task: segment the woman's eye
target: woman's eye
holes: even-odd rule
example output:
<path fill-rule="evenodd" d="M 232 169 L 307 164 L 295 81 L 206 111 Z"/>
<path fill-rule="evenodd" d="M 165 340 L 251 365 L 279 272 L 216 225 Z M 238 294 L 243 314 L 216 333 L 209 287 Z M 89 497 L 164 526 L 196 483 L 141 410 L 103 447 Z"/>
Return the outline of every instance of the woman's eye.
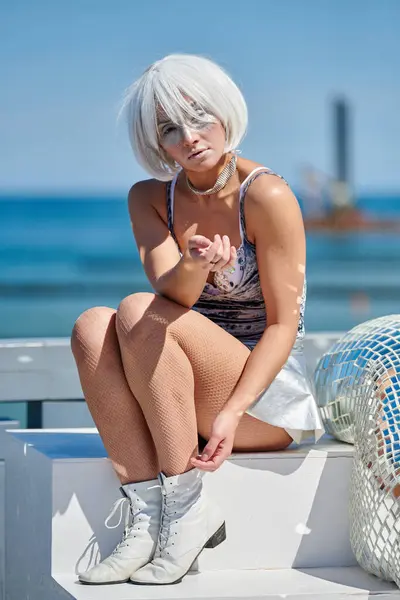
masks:
<path fill-rule="evenodd" d="M 196 122 L 199 120 L 204 121 L 204 118 L 209 116 L 205 111 L 201 109 L 197 109 L 196 112 L 196 117 L 193 117 L 192 121 Z"/>
<path fill-rule="evenodd" d="M 172 125 L 165 127 L 162 131 L 162 135 L 165 136 L 172 132 L 176 130 L 176 127 Z"/>
<path fill-rule="evenodd" d="M 210 114 L 201 109 L 197 109 L 196 112 L 196 116 L 190 119 L 191 123 L 200 126 L 204 126 L 208 123 L 212 121 L 212 118 Z"/>

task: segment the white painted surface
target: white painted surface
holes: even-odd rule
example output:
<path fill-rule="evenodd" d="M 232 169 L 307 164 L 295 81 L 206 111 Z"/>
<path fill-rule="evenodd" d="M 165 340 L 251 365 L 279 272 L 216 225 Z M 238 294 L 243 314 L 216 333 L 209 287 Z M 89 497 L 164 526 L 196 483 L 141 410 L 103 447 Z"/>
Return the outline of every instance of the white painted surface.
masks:
<path fill-rule="evenodd" d="M 108 586 L 84 586 L 79 584 L 72 575 L 55 575 L 55 579 L 77 600 L 220 600 L 283 600 L 366 600 L 374 598 L 381 600 L 400 600 L 400 592 L 397 587 L 367 574 L 356 567 L 351 568 L 265 571 L 225 571 L 189 574 L 179 585 L 163 586 L 138 586 L 127 584 Z"/>
<path fill-rule="evenodd" d="M 35 339 L 0 339 L 0 401 L 51 400 L 64 400 L 79 399 L 83 397 L 81 388 L 75 364 L 70 347 L 70 340 L 66 338 L 39 338 Z M 325 332 L 323 333 L 307 334 L 304 342 L 304 346 L 308 370 L 311 375 L 319 358 L 343 333 L 337 332 Z"/>
<path fill-rule="evenodd" d="M 14 429 L 18 428 L 20 424 L 18 420 L 2 419 L 0 417 L 0 460 L 4 460 L 5 445 L 6 435 L 7 437 L 6 431 L 9 429 Z"/>
<path fill-rule="evenodd" d="M 276 453 L 239 454 L 234 456 L 217 472 L 205 478 L 209 491 L 225 512 L 228 536 L 227 541 L 216 549 L 204 551 L 197 562 L 201 571 L 232 569 L 284 569 L 292 567 L 347 566 L 355 564 L 348 542 L 347 501 L 347 488 L 352 457 L 352 446 L 328 440 L 314 447 L 305 445 L 295 449 Z M 19 599 L 33 584 L 45 592 L 51 583 L 50 572 L 71 574 L 85 569 L 110 552 L 120 538 L 122 528 L 107 531 L 104 522 L 115 499 L 119 498 L 119 483 L 111 467 L 97 433 L 92 429 L 56 431 L 16 431 L 10 433 L 7 449 L 7 489 L 6 520 L 8 589 L 17 590 Z"/>
<path fill-rule="evenodd" d="M 286 598 L 306 600 L 357 598 L 363 600 L 379 594 L 380 600 L 400 598 L 400 593 L 395 586 L 370 577 L 356 568 L 321 569 L 310 572 L 290 569 L 286 567 L 353 565 L 354 561 L 348 542 L 347 489 L 353 447 L 335 442 L 278 453 L 233 456 L 220 471 L 207 477 L 206 484 L 217 503 L 221 503 L 226 514 L 228 538 L 219 548 L 203 552 L 198 562 L 201 573 L 191 573 L 181 585 L 159 588 L 139 588 L 131 585 L 94 587 L 76 585 L 73 571 L 79 559 L 82 570 L 91 563 L 90 552 L 98 549 L 104 557 L 120 538 L 120 530 L 105 530 L 104 522 L 114 499 L 119 497 L 119 484 L 104 453 L 93 443 L 90 451 L 78 440 L 90 434 L 92 442 L 98 437 L 96 429 L 70 430 L 74 436 L 72 444 L 56 443 L 54 437 L 38 444 L 24 441 L 22 435 L 10 435 L 7 470 L 8 480 L 6 503 L 7 519 L 7 548 L 6 565 L 8 576 L 5 600 L 55 600 L 71 598 L 105 600 L 129 600 L 133 598 Z M 0 340 L 0 400 L 51 399 L 81 398 L 82 394 L 68 340 Z M 44 412 L 45 424 L 93 425 L 84 403 L 49 403 Z M 320 356 L 340 337 L 340 333 L 308 335 L 304 344 L 310 375 Z"/>
<path fill-rule="evenodd" d="M 6 434 L 6 429 L 14 429 L 19 427 L 19 422 L 14 420 L 0 420 L 0 600 L 4 600 L 5 590 L 5 567 L 4 563 L 5 545 L 4 513 L 5 499 L 5 466 L 4 462 Z"/>
<path fill-rule="evenodd" d="M 400 599 L 400 593 L 395 586 L 382 582 L 351 567 L 308 571 L 300 566 L 355 564 L 348 544 L 347 521 L 347 484 L 353 448 L 348 445 L 328 440 L 313 447 L 306 446 L 278 453 L 234 455 L 218 472 L 206 478 L 210 491 L 226 512 L 228 539 L 218 549 L 204 551 L 199 560 L 200 573 L 190 573 L 180 585 L 158 588 L 127 585 L 93 587 L 76 584 L 75 567 L 84 570 L 91 562 L 91 553 L 107 554 L 119 538 L 120 530 L 105 530 L 104 521 L 114 499 L 119 497 L 118 482 L 94 429 L 72 430 L 66 431 L 18 431 L 9 433 L 6 456 L 8 481 L 6 499 L 6 567 L 7 571 L 6 600 L 65 600 L 72 597 L 81 600 L 128 600 L 135 598 L 234 598 L 311 600 L 356 598 L 362 600 L 369 598 L 369 590 L 381 599 Z"/>
<path fill-rule="evenodd" d="M 47 402 L 43 404 L 43 429 L 54 428 L 71 428 L 96 427 L 91 416 L 86 402 L 79 401 L 59 402 Z"/>
<path fill-rule="evenodd" d="M 95 426 L 85 403 L 77 400 L 84 399 L 76 367 L 70 347 L 70 340 L 66 338 L 38 338 L 36 339 L 0 339 L 0 401 L 26 401 L 45 400 L 43 407 L 43 427 L 88 427 Z M 304 343 L 308 371 L 311 378 L 319 357 L 343 334 L 337 332 L 326 332 L 322 333 L 307 334 Z"/>
<path fill-rule="evenodd" d="M 51 517 L 52 505 L 51 482 L 51 462 L 42 454 L 10 434 L 7 441 L 5 461 L 6 465 L 5 541 L 5 569 L 6 573 L 5 590 L 5 600 L 66 600 L 71 598 L 51 577 Z"/>
<path fill-rule="evenodd" d="M 211 551 L 204 551 L 197 562 L 200 570 L 242 569 L 335 566 L 348 566 L 357 564 L 350 549 L 347 516 L 348 488 L 352 458 L 352 447 L 333 444 L 320 450 L 310 448 L 279 453 L 233 456 L 214 474 L 207 475 L 204 480 L 209 492 L 224 512 L 227 529 L 227 541 Z M 76 569 L 85 570 L 110 553 L 120 538 L 122 529 L 107 530 L 104 524 L 114 501 L 120 497 L 118 481 L 108 461 L 96 460 L 63 459 L 53 461 L 53 571 L 58 572 L 70 572 Z"/>
<path fill-rule="evenodd" d="M 5 465 L 3 460 L 0 460 L 0 600 L 4 600 L 5 594 L 5 572 L 4 557 L 5 547 L 4 549 L 5 538 L 4 525 L 5 527 L 4 518 L 4 506 L 5 500 L 4 496 L 5 484 Z"/>
<path fill-rule="evenodd" d="M 78 399 L 82 397 L 82 392 L 75 364 L 70 347 L 70 341 L 66 338 L 41 338 L 37 339 L 16 339 L 0 340 L 0 375 L 2 384 L 0 388 L 0 401 L 50 400 L 65 399 Z"/>
<path fill-rule="evenodd" d="M 199 557 L 200 570 L 241 569 L 261 568 L 276 569 L 297 567 L 348 566 L 356 564 L 349 543 L 347 511 L 348 487 L 352 461 L 351 457 L 331 458 L 327 452 L 311 449 L 304 457 L 294 453 L 285 457 L 268 455 L 258 459 L 251 457 L 246 458 L 236 457 L 224 465 L 220 471 L 205 480 L 216 502 L 220 504 L 225 514 L 228 538 L 226 543 L 219 546 L 212 552 L 205 552 Z M 332 488 L 338 493 L 333 495 Z"/>

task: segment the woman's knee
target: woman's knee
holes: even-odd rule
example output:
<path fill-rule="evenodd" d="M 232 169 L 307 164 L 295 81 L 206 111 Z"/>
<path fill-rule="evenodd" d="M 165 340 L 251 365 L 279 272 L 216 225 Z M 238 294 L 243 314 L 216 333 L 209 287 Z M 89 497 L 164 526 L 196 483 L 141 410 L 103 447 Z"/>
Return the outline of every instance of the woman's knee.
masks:
<path fill-rule="evenodd" d="M 155 298 L 155 294 L 144 292 L 139 292 L 128 296 L 121 301 L 116 313 L 116 330 L 119 339 L 127 337 L 131 332 L 134 326 L 138 324 Z"/>
<path fill-rule="evenodd" d="M 71 348 L 75 357 L 90 348 L 99 341 L 103 341 L 107 331 L 115 318 L 115 309 L 100 306 L 88 309 L 79 316 L 74 325 L 71 336 Z"/>
<path fill-rule="evenodd" d="M 191 312 L 188 308 L 181 306 L 167 298 L 151 293 L 141 292 L 130 295 L 123 299 L 117 310 L 116 319 L 116 330 L 121 349 L 146 342 L 151 338 L 158 341 L 165 338 L 168 331 L 175 338 L 175 332 L 186 328 L 180 317 Z"/>

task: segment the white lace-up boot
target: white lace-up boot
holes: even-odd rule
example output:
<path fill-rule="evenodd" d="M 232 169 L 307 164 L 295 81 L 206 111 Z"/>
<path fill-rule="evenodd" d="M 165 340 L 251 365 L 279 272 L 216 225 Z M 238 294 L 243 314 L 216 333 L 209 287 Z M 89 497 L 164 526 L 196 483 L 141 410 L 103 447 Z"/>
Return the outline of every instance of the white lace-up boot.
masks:
<path fill-rule="evenodd" d="M 125 507 L 125 529 L 122 539 L 110 556 L 86 572 L 79 574 L 80 582 L 86 584 L 101 584 L 122 583 L 128 581 L 132 574 L 151 560 L 155 551 L 159 532 L 162 501 L 160 483 L 157 479 L 148 481 L 123 485 L 120 489 L 124 497 L 116 501 L 113 509 L 105 523 L 109 529 L 119 527 Z M 108 523 L 119 507 L 121 512 L 119 522 L 114 527 L 109 527 Z"/>
<path fill-rule="evenodd" d="M 157 546 L 153 560 L 137 571 L 131 576 L 131 581 L 136 584 L 161 585 L 179 583 L 190 568 L 203 549 L 215 547 L 226 539 L 224 521 L 216 507 L 207 499 L 202 483 L 202 472 L 197 469 L 193 469 L 183 474 L 170 477 L 160 474 L 163 500 L 160 529 Z"/>

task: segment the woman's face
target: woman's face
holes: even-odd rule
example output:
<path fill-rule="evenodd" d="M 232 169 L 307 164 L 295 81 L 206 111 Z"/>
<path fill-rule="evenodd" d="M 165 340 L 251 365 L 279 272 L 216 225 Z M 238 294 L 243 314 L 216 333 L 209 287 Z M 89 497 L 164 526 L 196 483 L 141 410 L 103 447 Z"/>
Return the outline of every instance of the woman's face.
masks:
<path fill-rule="evenodd" d="M 225 131 L 220 121 L 213 116 L 205 113 L 199 110 L 199 119 L 192 119 L 185 123 L 177 125 L 161 115 L 158 122 L 158 128 L 160 144 L 166 153 L 185 170 L 202 172 L 213 168 L 219 161 L 225 150 Z"/>

